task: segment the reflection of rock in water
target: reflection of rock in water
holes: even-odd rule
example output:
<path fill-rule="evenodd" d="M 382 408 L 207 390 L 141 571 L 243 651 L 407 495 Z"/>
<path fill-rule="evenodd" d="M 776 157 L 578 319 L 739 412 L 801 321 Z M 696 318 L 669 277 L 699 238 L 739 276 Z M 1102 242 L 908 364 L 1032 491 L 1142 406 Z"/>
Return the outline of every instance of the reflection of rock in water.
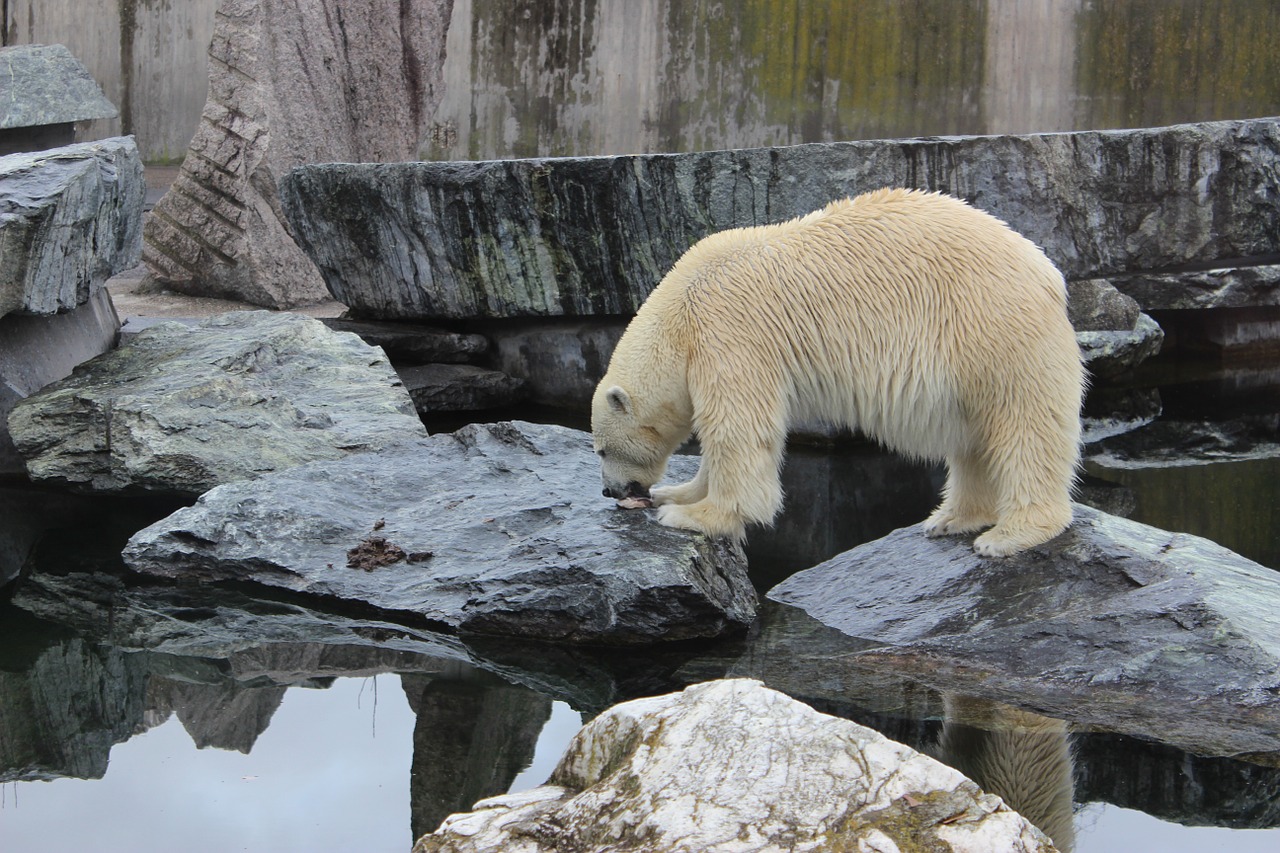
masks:
<path fill-rule="evenodd" d="M 967 775 L 986 791 L 994 793 L 1052 838 L 1058 849 L 1066 853 L 1074 849 L 1072 754 L 1065 723 L 991 701 L 946 694 L 946 718 L 937 748 L 938 758 Z"/>
<path fill-rule="evenodd" d="M 5 611 L 0 617 L 5 623 L 7 640 L 0 658 L 0 781 L 51 779 L 58 777 L 97 779 L 105 774 L 111 746 L 128 739 L 143 724 L 146 675 L 143 657 L 68 637 L 31 652 L 33 635 L 38 635 L 39 622 L 15 611 Z"/>
<path fill-rule="evenodd" d="M 257 739 L 267 728 L 275 711 L 281 703 L 287 688 L 283 686 L 248 688 L 230 681 L 216 684 L 188 683 L 153 677 L 148 689 L 148 705 L 154 713 L 167 717 L 169 712 L 175 712 L 197 748 L 212 747 L 249 753 Z"/>
<path fill-rule="evenodd" d="M 1230 758 L 1197 756 L 1163 744 L 1099 732 L 1076 741 L 1077 800 L 1082 803 L 1101 801 L 1144 812 L 1161 819 L 1190 826 L 1220 826 L 1238 829 L 1258 829 L 1280 827 L 1280 754 L 1253 756 L 1258 763 Z"/>
<path fill-rule="evenodd" d="M 477 800 L 507 791 L 517 775 L 531 762 L 539 735 L 550 716 L 552 700 L 530 690 L 505 684 L 494 679 L 461 682 L 406 675 L 401 678 L 409 703 L 417 716 L 413 742 L 413 756 L 410 787 L 413 838 L 434 831 L 445 817 L 453 813 L 468 811 Z"/>

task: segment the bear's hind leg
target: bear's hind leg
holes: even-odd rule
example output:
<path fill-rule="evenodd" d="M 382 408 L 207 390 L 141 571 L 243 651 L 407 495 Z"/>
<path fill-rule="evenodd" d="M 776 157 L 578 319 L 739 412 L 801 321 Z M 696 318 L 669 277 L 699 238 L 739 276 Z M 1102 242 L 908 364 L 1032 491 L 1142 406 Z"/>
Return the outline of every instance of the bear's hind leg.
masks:
<path fill-rule="evenodd" d="M 974 550 L 981 555 L 991 557 L 1007 556 L 1046 542 L 1062 532 L 1070 525 L 1072 517 L 1071 494 L 1078 458 L 1078 421 L 1059 426 L 1053 416 L 1046 416 L 1036 424 L 1009 431 L 994 441 L 988 450 L 994 487 L 998 495 L 996 525 L 975 539 Z"/>
<path fill-rule="evenodd" d="M 995 524 L 997 520 L 997 498 L 987 465 L 978 455 L 970 453 L 949 458 L 947 481 L 943 491 L 943 502 L 923 523 L 924 534 L 932 537 L 975 532 Z"/>

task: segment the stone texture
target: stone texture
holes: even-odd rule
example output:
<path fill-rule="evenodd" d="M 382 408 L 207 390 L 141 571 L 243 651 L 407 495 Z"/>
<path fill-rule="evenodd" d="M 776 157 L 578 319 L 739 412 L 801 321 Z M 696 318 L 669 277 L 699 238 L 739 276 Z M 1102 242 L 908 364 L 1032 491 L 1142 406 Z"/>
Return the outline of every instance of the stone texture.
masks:
<path fill-rule="evenodd" d="M 565 428 L 522 423 L 480 425 L 344 460 L 299 466 L 255 481 L 229 484 L 204 494 L 199 502 L 135 534 L 123 555 L 134 571 L 167 577 L 244 581 L 358 603 L 466 632 L 574 642 L 625 644 L 715 636 L 747 626 L 755 614 L 756 601 L 741 552 L 723 542 L 659 526 L 645 512 L 625 512 L 600 496 L 598 464 L 588 434 Z M 357 555 L 391 554 L 394 558 L 363 570 L 347 565 L 353 548 Z M 672 477 L 693 475 L 692 459 L 674 464 Z"/>
<path fill-rule="evenodd" d="M 0 158 L 0 317 L 13 312 L 47 315 L 76 308 L 105 286 L 107 278 L 138 263 L 145 187 L 142 164 L 132 138 L 115 138 L 29 154 L 14 154 Z"/>
<path fill-rule="evenodd" d="M 117 116 L 118 111 L 80 61 L 63 45 L 28 44 L 0 48 L 0 91 L 5 95 L 0 101 L 0 130 L 66 123 Z"/>
<path fill-rule="evenodd" d="M 1147 314 L 1140 314 L 1133 330 L 1077 331 L 1077 339 L 1087 371 L 1094 377 L 1113 377 L 1123 374 L 1160 351 L 1164 340 L 1163 329 Z"/>
<path fill-rule="evenodd" d="M 1139 304 L 1132 298 L 1121 293 L 1109 282 L 1099 279 L 1087 279 L 1068 283 L 1068 317 L 1076 332 L 1088 331 L 1133 330 L 1137 324 L 1140 312 Z"/>
<path fill-rule="evenodd" d="M 450 816 L 435 833 L 419 838 L 414 853 L 549 853 L 556 851 L 620 849 L 738 853 L 780 851 L 949 849 L 955 851 L 1054 851 L 1047 837 L 996 797 L 985 793 L 958 772 L 854 722 L 827 716 L 753 681 L 733 680 L 699 684 L 680 693 L 626 702 L 597 717 L 576 735 L 546 786 L 480 801 L 473 812 Z"/>
<path fill-rule="evenodd" d="M 376 450 L 426 434 L 385 355 L 351 334 L 330 332 L 317 320 L 298 315 L 235 311 L 192 326 L 166 322 L 139 333 L 125 345 L 80 367 L 70 376 L 19 403 L 8 418 L 12 437 L 34 480 L 52 480 L 103 491 L 148 489 L 196 495 L 222 482 L 246 478 L 317 459 L 335 459 L 356 451 Z"/>
<path fill-rule="evenodd" d="M 84 305 L 63 313 L 35 316 L 13 313 L 0 318 L 0 474 L 26 474 L 25 463 L 14 445 L 8 429 L 8 415 L 18 402 L 52 382 L 68 376 L 77 365 L 108 351 L 115 345 L 120 325 L 108 291 L 99 289 Z"/>
<path fill-rule="evenodd" d="M 279 207 L 277 179 L 293 166 L 314 161 L 412 160 L 440 95 L 442 52 L 449 11 L 449 0 L 393 4 L 302 4 L 285 0 L 223 0 L 219 8 L 210 53 L 209 99 L 177 180 L 157 205 L 146 226 L 144 258 L 155 279 L 170 289 L 193 295 L 239 299 L 267 307 L 286 308 L 321 301 L 329 296 L 314 266 L 294 244 Z"/>
<path fill-rule="evenodd" d="M 321 319 L 330 330 L 355 333 L 372 346 L 380 346 L 395 365 L 438 363 L 472 363 L 484 357 L 489 350 L 489 342 L 483 335 L 460 332 L 408 323 L 389 323 L 335 319 Z"/>
<path fill-rule="evenodd" d="M 1280 306 L 1280 265 L 1265 264 L 1173 273 L 1149 273 L 1114 278 L 1109 281 L 1118 289 L 1133 298 L 1146 310 L 1200 309 Z"/>
<path fill-rule="evenodd" d="M 1051 542 L 1005 560 L 987 560 L 972 555 L 968 537 L 926 538 L 915 525 L 858 547 L 784 581 L 769 592 L 770 599 L 799 608 L 827 626 L 874 646 L 856 656 L 859 663 L 915 678 L 936 689 L 1022 705 L 1069 721 L 1083 717 L 1109 727 L 1183 746 L 1200 754 L 1223 755 L 1280 751 L 1280 575 L 1200 537 L 1163 531 L 1077 505 L 1074 526 Z"/>
<path fill-rule="evenodd" d="M 495 161 L 308 165 L 294 170 L 282 180 L 282 202 L 299 242 L 321 270 L 334 296 L 361 316 L 389 319 L 631 314 L 674 261 L 697 239 L 724 228 L 779 221 L 816 209 L 831 200 L 886 185 L 926 188 L 955 194 L 1000 217 L 1044 248 L 1070 279 L 1095 278 L 1274 255 L 1280 248 L 1280 178 L 1275 167 L 1280 131 L 1274 118 L 1145 129 L 1035 135 L 881 140 L 661 155 Z"/>
<path fill-rule="evenodd" d="M 472 365 L 458 364 L 428 364 L 398 368 L 397 371 L 418 412 L 422 414 L 459 411 L 471 411 L 512 406 L 524 400 L 526 396 L 523 381 L 500 372 Z"/>

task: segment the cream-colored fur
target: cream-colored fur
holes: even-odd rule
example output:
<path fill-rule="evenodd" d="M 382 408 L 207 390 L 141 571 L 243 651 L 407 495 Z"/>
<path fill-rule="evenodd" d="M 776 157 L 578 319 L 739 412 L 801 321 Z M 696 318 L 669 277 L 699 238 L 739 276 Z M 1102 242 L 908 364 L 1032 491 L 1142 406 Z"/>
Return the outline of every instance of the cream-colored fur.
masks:
<path fill-rule="evenodd" d="M 977 552 L 990 556 L 1008 555 L 1051 539 L 1071 522 L 1069 494 L 1078 462 L 1079 416 L 1084 377 L 1074 331 L 1066 318 L 1064 278 L 1036 246 L 993 217 L 945 195 L 905 190 L 879 190 L 785 223 L 719 232 L 694 245 L 662 280 L 626 329 L 592 403 L 593 432 L 608 495 L 643 494 L 662 477 L 668 456 L 693 432 L 702 443 L 702 467 L 691 482 L 652 490 L 659 520 L 665 525 L 742 538 L 746 523 L 770 523 L 783 503 L 779 474 L 789 425 L 818 420 L 855 429 L 910 457 L 945 460 L 949 471 L 942 503 L 924 524 L 928 535 L 972 532 L 991 527 L 974 541 Z"/>

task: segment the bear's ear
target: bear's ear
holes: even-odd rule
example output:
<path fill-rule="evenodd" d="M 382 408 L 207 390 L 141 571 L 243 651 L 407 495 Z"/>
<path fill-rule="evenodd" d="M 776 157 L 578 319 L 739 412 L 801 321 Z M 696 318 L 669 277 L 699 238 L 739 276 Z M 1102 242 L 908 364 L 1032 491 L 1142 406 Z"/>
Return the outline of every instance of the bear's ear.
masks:
<path fill-rule="evenodd" d="M 618 386 L 613 386 L 606 391 L 606 398 L 611 408 L 616 412 L 622 414 L 630 414 L 632 410 L 631 399 L 625 390 Z"/>

